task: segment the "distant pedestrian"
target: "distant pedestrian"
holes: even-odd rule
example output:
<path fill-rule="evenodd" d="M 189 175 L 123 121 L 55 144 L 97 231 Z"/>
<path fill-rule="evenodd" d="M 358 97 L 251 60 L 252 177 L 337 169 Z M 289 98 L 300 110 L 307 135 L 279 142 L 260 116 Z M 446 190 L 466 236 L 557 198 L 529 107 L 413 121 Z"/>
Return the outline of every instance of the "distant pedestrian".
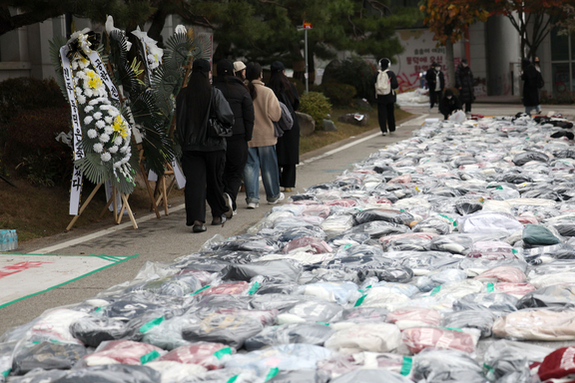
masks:
<path fill-rule="evenodd" d="M 430 104 L 429 112 L 431 112 L 434 106 L 439 103 L 443 91 L 445 86 L 445 82 L 444 75 L 441 70 L 441 66 L 438 62 L 433 62 L 431 68 L 427 71 L 426 76 L 426 80 L 429 88 Z"/>
<path fill-rule="evenodd" d="M 217 119 L 227 125 L 234 125 L 234 115 L 228 103 L 219 89 L 212 88 L 209 81 L 211 77 L 211 66 L 208 60 L 198 59 L 193 62 L 192 70 L 187 87 L 183 88 L 179 93 L 176 99 L 176 127 L 177 137 L 182 149 L 182 169 L 186 178 L 185 196 L 186 226 L 193 226 L 193 232 L 197 233 L 205 231 L 206 199 L 210 206 L 213 219 L 211 225 L 222 225 L 226 220 L 226 216 L 231 217 L 232 211 L 227 207 L 223 194 L 223 184 L 222 177 L 224 169 L 226 154 L 226 139 L 217 135 L 213 129 L 209 129 L 208 120 L 212 110 Z"/>
<path fill-rule="evenodd" d="M 378 107 L 378 122 L 383 136 L 387 135 L 388 131 L 392 134 L 396 129 L 394 112 L 396 97 L 395 90 L 399 87 L 395 73 L 389 69 L 391 62 L 388 58 L 382 58 L 379 62 L 380 69 L 375 76 L 373 81 L 375 90 L 376 100 Z"/>
<path fill-rule="evenodd" d="M 541 73 L 540 61 L 538 57 L 536 56 L 534 59 L 533 63 L 536 69 Z M 537 108 L 537 114 L 541 114 L 542 111 L 540 103 Z M 541 102 L 541 90 L 540 88 L 538 92 L 539 94 L 539 102 Z"/>
<path fill-rule="evenodd" d="M 283 102 L 289 110 L 293 121 L 293 125 L 291 129 L 284 132 L 283 136 L 279 137 L 276 146 L 278 161 L 280 182 L 280 186 L 283 187 L 285 192 L 292 192 L 296 181 L 296 166 L 299 162 L 299 151 L 300 129 L 296 113 L 295 112 L 299 107 L 300 103 L 297 89 L 293 83 L 291 83 L 285 74 L 285 68 L 283 62 L 276 61 L 271 64 L 271 76 L 268 85 L 274 92 L 279 101 Z"/>
<path fill-rule="evenodd" d="M 263 83 L 263 72 L 261 67 L 258 63 L 252 62 L 247 65 L 246 72 L 246 78 L 254 106 L 255 121 L 252 140 L 248 144 L 248 159 L 244 171 L 244 179 L 247 208 L 254 209 L 259 207 L 259 178 L 260 170 L 268 204 L 276 204 L 286 196 L 280 191 L 279 172 L 276 148 L 277 140 L 273 123 L 279 121 L 281 117 L 281 109 L 277 98 L 272 90 Z"/>
<path fill-rule="evenodd" d="M 525 113 L 530 114 L 532 110 L 537 111 L 540 103 L 539 96 L 539 91 L 544 85 L 543 79 L 541 74 L 534 66 L 528 58 L 522 58 L 522 73 L 521 78 L 524 82 L 523 91 L 523 104 L 525 107 Z"/>
<path fill-rule="evenodd" d="M 465 105 L 465 113 L 467 114 L 471 113 L 471 104 L 475 101 L 474 90 L 474 80 L 472 72 L 468 64 L 468 60 L 465 58 L 463 58 L 458 66 L 456 70 L 455 75 L 456 86 L 459 91 L 459 99 L 461 103 Z"/>
<path fill-rule="evenodd" d="M 455 112 L 462 109 L 462 106 L 460 100 L 454 94 L 451 89 L 446 89 L 444 94 L 439 104 L 439 111 L 443 114 L 445 121 Z"/>
<path fill-rule="evenodd" d="M 254 109 L 251 97 L 247 88 L 239 77 L 234 76 L 233 63 L 229 60 L 225 59 L 218 62 L 217 67 L 217 71 L 218 75 L 214 77 L 213 85 L 221 91 L 228 102 L 234 114 L 235 122 L 233 128 L 233 135 L 227 138 L 226 162 L 223 176 L 224 192 L 224 196 L 228 204 L 232 207 L 234 216 L 237 211 L 237 206 L 236 199 L 243 181 L 243 175 L 248 155 L 248 143 L 252 138 L 254 122 Z"/>

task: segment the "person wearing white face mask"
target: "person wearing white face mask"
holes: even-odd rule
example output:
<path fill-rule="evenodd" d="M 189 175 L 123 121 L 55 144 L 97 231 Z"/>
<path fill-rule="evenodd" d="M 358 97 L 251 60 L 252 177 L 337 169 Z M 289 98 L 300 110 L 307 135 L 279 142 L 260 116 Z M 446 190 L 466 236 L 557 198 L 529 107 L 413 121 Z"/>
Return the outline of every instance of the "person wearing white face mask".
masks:
<path fill-rule="evenodd" d="M 457 68 L 455 74 L 456 86 L 459 91 L 460 100 L 462 104 L 465 104 L 465 112 L 470 115 L 471 112 L 471 105 L 475 99 L 474 92 L 474 80 L 472 72 L 468 65 L 468 62 L 466 58 L 463 58 Z"/>
<path fill-rule="evenodd" d="M 446 89 L 444 95 L 440 101 L 439 106 L 439 110 L 443 115 L 445 120 L 447 120 L 451 114 L 455 113 L 454 112 L 462 109 L 461 103 L 459 99 L 454 94 L 451 89 Z"/>

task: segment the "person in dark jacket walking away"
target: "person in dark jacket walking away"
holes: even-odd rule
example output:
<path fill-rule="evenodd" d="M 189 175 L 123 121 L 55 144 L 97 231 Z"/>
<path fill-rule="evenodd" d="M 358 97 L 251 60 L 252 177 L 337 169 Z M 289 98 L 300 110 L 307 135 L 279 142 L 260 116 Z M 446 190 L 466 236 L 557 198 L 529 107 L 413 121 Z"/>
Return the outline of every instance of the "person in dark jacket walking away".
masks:
<path fill-rule="evenodd" d="M 395 73 L 389 69 L 391 62 L 388 58 L 384 58 L 379 61 L 380 69 L 374 78 L 374 84 L 376 97 L 376 101 L 378 106 L 378 122 L 383 136 L 387 135 L 388 131 L 392 133 L 396 131 L 394 110 L 396 98 L 395 90 L 398 89 L 398 83 Z"/>
<path fill-rule="evenodd" d="M 248 142 L 252 137 L 254 122 L 254 109 L 251 97 L 247 88 L 239 77 L 234 76 L 234 67 L 230 60 L 225 59 L 218 62 L 217 67 L 217 76 L 214 77 L 213 86 L 220 90 L 230 105 L 234 115 L 235 121 L 233 128 L 233 135 L 227 139 L 226 161 L 223 176 L 224 196 L 228 204 L 236 215 L 237 207 L 236 199 L 242 183 L 244 168 L 247 161 L 248 151 Z"/>
<path fill-rule="evenodd" d="M 445 120 L 447 120 L 451 114 L 455 113 L 453 112 L 463 109 L 460 100 L 454 94 L 451 89 L 446 89 L 444 95 L 441 100 L 439 104 L 439 110 L 443 115 Z"/>
<path fill-rule="evenodd" d="M 444 75 L 441 71 L 441 65 L 435 61 L 427 72 L 426 75 L 426 81 L 428 85 L 429 90 L 430 104 L 429 112 L 431 112 L 433 107 L 437 104 L 439 104 L 445 85 Z"/>
<path fill-rule="evenodd" d="M 541 74 L 534 66 L 528 58 L 522 58 L 522 66 L 523 72 L 520 78 L 524 81 L 523 92 L 523 104 L 525 107 L 525 113 L 530 114 L 532 110 L 537 111 L 540 103 L 539 98 L 539 90 L 545 85 Z"/>
<path fill-rule="evenodd" d="M 214 129 L 208 127 L 208 119 L 212 109 L 219 121 L 227 125 L 234 125 L 234 115 L 229 105 L 220 90 L 212 88 L 209 81 L 211 74 L 211 65 L 207 60 L 198 59 L 193 62 L 192 70 L 187 87 L 182 89 L 176 99 L 176 134 L 182 149 L 182 168 L 187 181 L 185 191 L 186 226 L 192 226 L 195 233 L 205 231 L 206 199 L 210 206 L 213 218 L 212 225 L 222 225 L 226 220 L 226 216 L 231 217 L 232 211 L 227 207 L 223 194 L 223 184 L 222 179 L 226 155 L 226 139 L 218 136 Z"/>
<path fill-rule="evenodd" d="M 466 58 L 463 58 L 457 68 L 455 74 L 456 87 L 458 88 L 459 92 L 459 99 L 461 103 L 465 105 L 465 113 L 467 114 L 471 113 L 471 105 L 475 99 L 474 92 L 474 80 L 472 72 L 469 66 Z"/>
<path fill-rule="evenodd" d="M 295 112 L 299 107 L 299 96 L 295 85 L 289 81 L 285 74 L 285 68 L 283 62 L 276 61 L 271 64 L 271 76 L 268 85 L 274 92 L 279 101 L 285 104 L 289 110 L 293 120 L 293 125 L 291 129 L 284 132 L 283 136 L 279 137 L 276 146 L 279 168 L 280 186 L 283 187 L 285 192 L 291 192 L 295 186 L 296 178 L 296 166 L 299 162 L 299 151 L 300 129 L 296 113 Z"/>

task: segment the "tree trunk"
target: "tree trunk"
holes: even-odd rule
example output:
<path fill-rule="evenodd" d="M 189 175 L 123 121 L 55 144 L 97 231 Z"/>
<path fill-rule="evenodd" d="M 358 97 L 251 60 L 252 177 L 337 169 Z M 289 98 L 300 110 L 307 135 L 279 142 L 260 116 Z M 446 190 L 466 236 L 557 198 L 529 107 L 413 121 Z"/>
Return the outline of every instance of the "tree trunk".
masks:
<path fill-rule="evenodd" d="M 447 79 L 446 84 L 446 88 L 450 88 L 454 87 L 455 83 L 455 75 L 454 56 L 454 52 L 453 43 L 448 38 L 445 45 L 446 51 Z"/>

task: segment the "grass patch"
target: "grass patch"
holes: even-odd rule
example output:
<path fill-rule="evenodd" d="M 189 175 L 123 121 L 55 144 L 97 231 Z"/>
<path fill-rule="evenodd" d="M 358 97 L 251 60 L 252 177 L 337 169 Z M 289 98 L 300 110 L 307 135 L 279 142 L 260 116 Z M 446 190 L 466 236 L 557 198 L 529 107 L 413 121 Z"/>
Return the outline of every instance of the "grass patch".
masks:
<path fill-rule="evenodd" d="M 17 189 L 0 179 L 0 229 L 16 229 L 19 242 L 23 242 L 64 232 L 73 217 L 68 215 L 69 205 L 69 190 L 61 187 L 50 187 L 33 186 L 24 179 L 16 179 L 11 176 L 9 180 L 17 186 Z M 368 125 L 364 127 L 339 122 L 338 117 L 343 114 L 356 113 L 357 109 L 332 109 L 332 119 L 336 125 L 338 130 L 334 132 L 317 131 L 307 137 L 302 137 L 300 141 L 300 153 L 304 154 L 350 137 L 378 128 L 377 115 L 376 110 L 368 112 L 369 116 Z M 73 227 L 76 228 L 102 221 L 112 223 L 112 213 L 107 211 L 101 220 L 100 216 L 106 204 L 104 188 L 102 186 Z M 129 198 L 130 206 L 137 214 L 136 218 L 151 212 L 151 204 L 146 188 L 142 186 L 137 186 Z M 86 200 L 95 186 L 85 180 L 81 196 L 81 204 Z M 412 115 L 397 108 L 395 114 L 398 122 L 407 118 Z M 183 190 L 174 189 L 170 195 L 170 199 L 183 196 Z M 121 222 L 129 222 L 127 215 Z M 15 174 L 14 170 L 9 168 L 9 174 Z M 159 214 L 164 215 L 162 206 Z"/>
<path fill-rule="evenodd" d="M 300 138 L 300 154 L 304 154 L 334 143 L 375 129 L 379 129 L 379 124 L 377 118 L 377 110 L 368 111 L 359 113 L 367 113 L 369 117 L 367 126 L 359 126 L 338 121 L 339 116 L 350 113 L 358 113 L 357 109 L 352 108 L 338 109 L 333 108 L 331 113 L 332 119 L 337 128 L 337 131 L 329 132 L 317 130 L 309 136 Z M 410 117 L 413 114 L 400 109 L 396 109 L 395 114 L 396 122 L 398 123 Z"/>

